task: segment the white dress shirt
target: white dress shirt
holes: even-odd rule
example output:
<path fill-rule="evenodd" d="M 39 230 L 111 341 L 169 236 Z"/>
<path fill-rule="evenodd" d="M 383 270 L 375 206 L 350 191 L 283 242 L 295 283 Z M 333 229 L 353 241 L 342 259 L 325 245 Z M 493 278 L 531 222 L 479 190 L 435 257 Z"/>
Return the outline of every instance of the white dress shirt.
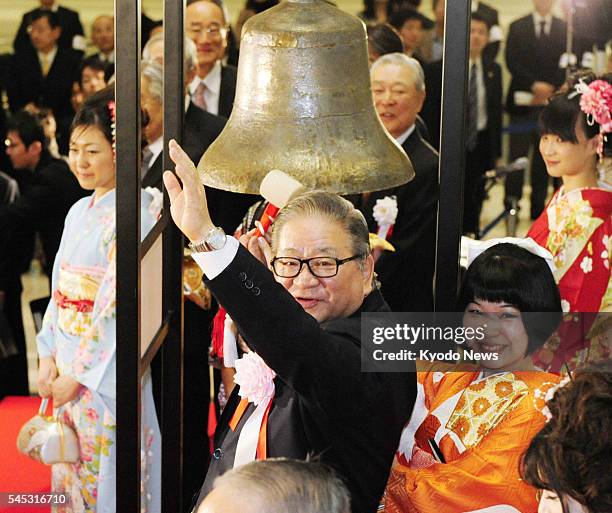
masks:
<path fill-rule="evenodd" d="M 208 279 L 212 280 L 228 267 L 235 257 L 239 248 L 239 243 L 237 239 L 232 236 L 227 236 L 226 243 L 222 249 L 208 252 L 194 252 L 190 254 L 194 260 L 200 267 Z"/>
<path fill-rule="evenodd" d="M 404 132 L 399 136 L 396 138 L 396 142 L 401 146 L 409 137 L 414 131 L 417 125 L 413 124 Z"/>
<path fill-rule="evenodd" d="M 534 11 L 533 16 L 536 37 L 540 37 L 541 22 L 545 23 L 544 27 L 545 35 L 550 35 L 551 28 L 553 16 L 550 14 L 543 16 Z"/>
<path fill-rule="evenodd" d="M 217 61 L 213 67 L 206 76 L 202 79 L 196 75 L 196 76 L 189 86 L 189 91 L 192 98 L 201 81 L 206 87 L 204 94 L 204 98 L 206 103 L 206 110 L 210 113 L 218 115 L 221 83 L 221 62 Z"/>

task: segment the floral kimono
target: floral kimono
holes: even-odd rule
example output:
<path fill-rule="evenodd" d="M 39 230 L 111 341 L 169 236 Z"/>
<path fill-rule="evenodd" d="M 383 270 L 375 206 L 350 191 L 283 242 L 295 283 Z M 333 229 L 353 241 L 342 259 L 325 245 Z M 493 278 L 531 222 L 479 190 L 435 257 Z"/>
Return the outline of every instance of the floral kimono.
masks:
<path fill-rule="evenodd" d="M 612 310 L 612 284 L 610 268 L 612 260 L 612 187 L 602 182 L 598 188 L 576 189 L 565 193 L 562 187 L 556 192 L 546 209 L 533 225 L 527 235 L 551 252 L 556 269 L 553 273 L 559 288 L 564 312 L 607 312 Z M 586 315 L 567 315 L 556 334 L 541 350 L 534 354 L 534 364 L 555 373 L 564 369 L 566 364 L 571 368 L 585 361 L 609 358 L 611 354 L 611 341 L 606 339 L 604 327 L 600 325 L 606 321 L 604 316 Z"/>
<path fill-rule="evenodd" d="M 479 372 L 419 372 L 417 398 L 411 419 L 404 429 L 380 510 L 389 513 L 445 513 L 478 512 L 533 513 L 537 511 L 536 490 L 523 482 L 519 476 L 519 461 L 534 435 L 544 426 L 546 418 L 543 411 L 546 392 L 558 382 L 558 377 L 546 372 L 501 372 L 484 378 Z M 437 450 L 439 455 L 435 464 L 432 458 Z"/>
<path fill-rule="evenodd" d="M 60 375 L 70 375 L 81 385 L 77 398 L 63 406 L 60 411 L 62 421 L 73 427 L 79 438 L 80 460 L 74 464 L 54 464 L 52 470 L 52 491 L 69 495 L 69 503 L 57 510 L 75 513 L 86 512 L 115 513 L 116 455 L 116 268 L 115 191 L 111 190 L 101 197 L 89 196 L 78 201 L 68 213 L 52 276 L 52 297 L 45 315 L 41 331 L 37 337 L 39 357 L 53 356 Z M 142 381 L 143 479 L 143 511 L 160 512 L 161 458 L 161 439 L 153 401 L 150 373 Z M 143 191 L 141 212 L 142 232 L 146 234 L 155 221 L 156 213 L 151 211 L 152 196 Z"/>

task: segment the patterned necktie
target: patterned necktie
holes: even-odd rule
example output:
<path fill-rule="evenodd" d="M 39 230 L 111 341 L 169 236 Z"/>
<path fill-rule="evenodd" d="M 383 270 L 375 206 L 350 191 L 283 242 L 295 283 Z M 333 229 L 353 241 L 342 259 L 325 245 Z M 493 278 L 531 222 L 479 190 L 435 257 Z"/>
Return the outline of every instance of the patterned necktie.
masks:
<path fill-rule="evenodd" d="M 475 62 L 471 66 L 470 71 L 468 95 L 468 121 L 467 144 L 467 148 L 470 152 L 475 149 L 477 142 L 478 130 L 477 126 L 478 114 L 478 99 L 477 76 L 477 67 Z"/>
<path fill-rule="evenodd" d="M 539 24 L 540 26 L 539 35 L 539 39 L 543 39 L 547 37 L 546 28 L 546 21 L 542 20 Z"/>
<path fill-rule="evenodd" d="M 204 110 L 207 110 L 207 107 L 204 95 L 206 89 L 206 85 L 202 82 L 200 82 L 193 96 L 193 101 L 195 105 Z"/>
<path fill-rule="evenodd" d="M 153 154 L 149 148 L 145 147 L 143 151 L 143 153 L 141 163 L 141 180 L 145 176 L 149 168 L 149 165 L 153 156 Z"/>

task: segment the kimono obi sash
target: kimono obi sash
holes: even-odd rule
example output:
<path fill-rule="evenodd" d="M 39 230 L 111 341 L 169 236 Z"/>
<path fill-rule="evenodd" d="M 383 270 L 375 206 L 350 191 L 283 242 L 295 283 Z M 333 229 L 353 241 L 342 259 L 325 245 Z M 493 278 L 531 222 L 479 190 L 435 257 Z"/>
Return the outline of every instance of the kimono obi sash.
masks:
<path fill-rule="evenodd" d="M 470 385 L 463 392 L 448 422 L 447 427 L 455 432 L 467 449 L 474 447 L 511 411 L 516 408 L 521 400 L 529 393 L 529 389 L 525 383 L 517 378 L 511 373 L 506 373 L 491 376 Z"/>
<path fill-rule="evenodd" d="M 92 324 L 92 316 L 95 298 L 104 275 L 105 269 L 62 266 L 59 271 L 57 287 L 53 294 L 53 299 L 56 303 L 58 315 L 58 327 L 69 335 L 80 336 L 87 332 Z"/>

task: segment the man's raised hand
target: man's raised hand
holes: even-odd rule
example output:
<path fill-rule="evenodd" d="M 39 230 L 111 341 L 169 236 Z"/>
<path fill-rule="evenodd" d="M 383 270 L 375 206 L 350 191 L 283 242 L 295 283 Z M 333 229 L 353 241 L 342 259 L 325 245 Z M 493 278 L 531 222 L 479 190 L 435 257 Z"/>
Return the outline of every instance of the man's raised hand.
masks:
<path fill-rule="evenodd" d="M 209 214 L 203 185 L 200 183 L 195 165 L 175 140 L 170 140 L 169 145 L 169 154 L 175 165 L 175 171 L 181 183 L 171 171 L 165 171 L 163 178 L 171 203 L 171 215 L 178 228 L 192 241 L 202 240 L 214 226 Z"/>

